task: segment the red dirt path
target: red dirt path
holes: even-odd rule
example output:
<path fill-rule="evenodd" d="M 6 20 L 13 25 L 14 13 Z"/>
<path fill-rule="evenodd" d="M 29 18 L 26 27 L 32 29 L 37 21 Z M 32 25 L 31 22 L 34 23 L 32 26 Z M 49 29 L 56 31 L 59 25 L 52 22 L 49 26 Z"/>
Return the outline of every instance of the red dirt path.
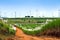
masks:
<path fill-rule="evenodd" d="M 14 39 L 15 40 L 60 40 L 60 38 L 58 39 L 58 38 L 46 37 L 40 37 L 32 36 L 24 34 L 24 33 L 21 29 L 17 28 L 17 29 Z"/>

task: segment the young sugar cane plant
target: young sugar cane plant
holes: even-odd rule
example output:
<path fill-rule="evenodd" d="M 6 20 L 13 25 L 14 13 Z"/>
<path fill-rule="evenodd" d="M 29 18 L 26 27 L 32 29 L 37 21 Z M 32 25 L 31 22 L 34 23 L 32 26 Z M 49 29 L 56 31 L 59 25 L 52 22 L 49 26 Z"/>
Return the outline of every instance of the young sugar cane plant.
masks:
<path fill-rule="evenodd" d="M 7 35 L 14 35 L 15 34 L 15 30 L 13 30 L 11 26 L 9 26 L 11 25 L 4 22 L 4 21 L 0 19 L 0 34 Z"/>
<path fill-rule="evenodd" d="M 44 35 L 49 36 L 53 36 L 60 37 L 60 19 L 56 19 L 52 20 L 53 21 L 46 23 L 48 24 L 44 24 L 39 27 L 38 26 L 38 30 L 37 27 L 33 29 L 27 29 L 26 27 L 22 27 L 22 29 L 24 32 L 24 33 L 32 35 L 40 36 Z"/>
<path fill-rule="evenodd" d="M 60 37 L 60 19 L 55 19 L 57 20 L 52 20 L 54 21 L 50 22 L 44 26 L 42 28 L 39 34 L 37 35 L 41 35 L 52 36 Z"/>

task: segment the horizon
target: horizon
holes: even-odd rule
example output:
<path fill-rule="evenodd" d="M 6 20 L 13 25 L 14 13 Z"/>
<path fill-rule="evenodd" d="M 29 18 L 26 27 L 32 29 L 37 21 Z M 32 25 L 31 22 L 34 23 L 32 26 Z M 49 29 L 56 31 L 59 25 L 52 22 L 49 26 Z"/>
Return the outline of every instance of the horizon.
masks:
<path fill-rule="evenodd" d="M 2 17 L 12 17 L 12 18 L 16 16 L 16 17 L 34 16 L 34 17 L 39 17 L 39 16 L 42 17 L 45 16 L 45 17 L 59 17 L 59 15 L 60 15 L 58 10 L 60 10 L 60 5 L 59 5 L 60 4 L 60 0 L 0 0 L 0 14 Z M 16 13 L 15 13 L 16 12 Z M 15 15 L 16 14 L 16 15 Z"/>

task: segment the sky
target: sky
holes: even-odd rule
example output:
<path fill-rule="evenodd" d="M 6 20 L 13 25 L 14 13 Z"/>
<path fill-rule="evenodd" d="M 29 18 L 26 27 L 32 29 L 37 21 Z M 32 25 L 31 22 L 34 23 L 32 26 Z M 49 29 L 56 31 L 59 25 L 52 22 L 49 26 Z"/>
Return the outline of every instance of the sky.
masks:
<path fill-rule="evenodd" d="M 15 11 L 16 13 L 16 17 L 21 17 L 28 16 L 41 17 L 45 16 L 46 17 L 58 17 L 59 15 L 59 11 L 58 11 L 60 8 L 60 0 L 0 0 L 0 15 L 3 17 L 15 17 Z"/>

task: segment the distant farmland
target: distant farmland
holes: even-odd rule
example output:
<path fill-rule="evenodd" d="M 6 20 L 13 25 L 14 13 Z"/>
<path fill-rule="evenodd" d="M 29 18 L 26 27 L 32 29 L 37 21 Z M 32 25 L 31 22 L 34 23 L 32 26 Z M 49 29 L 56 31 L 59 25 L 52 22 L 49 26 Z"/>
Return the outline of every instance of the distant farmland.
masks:
<path fill-rule="evenodd" d="M 48 19 L 60 19 L 58 18 L 3 18 L 4 20 L 8 20 L 9 24 L 10 22 L 13 23 L 40 23 L 44 22 Z"/>

